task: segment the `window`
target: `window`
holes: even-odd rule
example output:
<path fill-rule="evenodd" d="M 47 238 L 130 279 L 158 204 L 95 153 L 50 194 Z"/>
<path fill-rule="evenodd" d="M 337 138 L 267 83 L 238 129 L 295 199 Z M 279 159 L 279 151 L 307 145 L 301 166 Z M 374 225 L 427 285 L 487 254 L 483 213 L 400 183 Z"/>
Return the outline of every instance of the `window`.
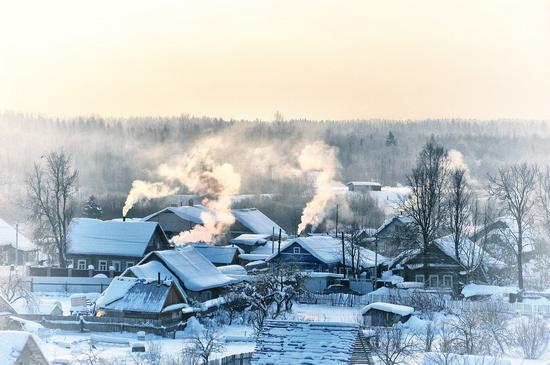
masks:
<path fill-rule="evenodd" d="M 126 268 L 130 268 L 130 267 L 134 266 L 134 262 L 130 261 L 127 261 L 126 264 Z"/>
<path fill-rule="evenodd" d="M 439 286 L 439 279 L 438 275 L 429 275 L 429 287 L 431 287 L 435 288 Z"/>
<path fill-rule="evenodd" d="M 295 254 L 299 254 L 301 253 L 300 248 L 301 247 L 294 247 L 293 249 L 293 253 Z"/>
<path fill-rule="evenodd" d="M 77 262 L 78 266 L 77 268 L 81 270 L 85 270 L 86 268 L 86 260 L 78 260 Z"/>
<path fill-rule="evenodd" d="M 107 269 L 107 261 L 105 260 L 99 260 L 99 264 L 98 266 L 100 271 L 106 271 Z"/>
<path fill-rule="evenodd" d="M 67 268 L 74 268 L 74 263 L 73 259 L 67 259 L 66 262 Z"/>
<path fill-rule="evenodd" d="M 452 286 L 453 280 L 452 275 L 443 275 L 443 286 L 447 288 L 452 288 L 453 284 Z"/>
<path fill-rule="evenodd" d="M 424 281 L 424 275 L 416 275 L 415 278 L 415 282 L 420 282 L 424 283 L 425 279 Z"/>
<path fill-rule="evenodd" d="M 121 271 L 121 265 L 120 261 L 112 261 L 112 266 L 115 272 L 116 271 Z"/>

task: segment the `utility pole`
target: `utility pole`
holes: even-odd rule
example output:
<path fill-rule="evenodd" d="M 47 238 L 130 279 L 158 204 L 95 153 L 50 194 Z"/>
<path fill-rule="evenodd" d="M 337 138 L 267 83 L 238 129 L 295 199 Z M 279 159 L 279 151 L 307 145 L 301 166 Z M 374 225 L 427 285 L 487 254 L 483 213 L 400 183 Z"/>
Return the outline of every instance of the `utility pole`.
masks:
<path fill-rule="evenodd" d="M 345 254 L 345 247 L 344 236 L 344 232 L 341 232 L 341 236 L 342 252 L 342 259 L 343 271 L 344 279 L 346 276 L 346 271 Z"/>
<path fill-rule="evenodd" d="M 18 265 L 18 259 L 19 255 L 18 251 L 18 223 L 16 223 L 15 226 L 16 230 L 15 245 L 15 265 Z"/>
<path fill-rule="evenodd" d="M 274 252 L 274 241 L 275 229 L 273 226 L 272 228 L 271 244 L 272 248 L 272 255 Z"/>
<path fill-rule="evenodd" d="M 281 242 L 281 228 L 279 229 L 278 242 L 278 255 L 280 254 Z"/>
<path fill-rule="evenodd" d="M 376 290 L 377 283 L 378 269 L 377 259 L 378 257 L 378 237 L 375 237 L 375 273 L 374 282 L 374 286 L 373 290 Z"/>
<path fill-rule="evenodd" d="M 339 220 L 338 214 L 339 206 L 340 205 L 336 204 L 336 209 L 335 226 L 335 238 L 339 237 L 338 236 L 338 218 Z"/>

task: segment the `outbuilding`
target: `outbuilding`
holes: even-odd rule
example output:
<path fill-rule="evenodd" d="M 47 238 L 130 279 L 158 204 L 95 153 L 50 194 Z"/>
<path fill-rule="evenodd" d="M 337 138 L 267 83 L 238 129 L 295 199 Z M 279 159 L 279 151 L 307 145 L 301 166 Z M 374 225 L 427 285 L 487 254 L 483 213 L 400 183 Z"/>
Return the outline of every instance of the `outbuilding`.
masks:
<path fill-rule="evenodd" d="M 361 312 L 363 317 L 363 322 L 366 327 L 390 327 L 399 322 L 406 322 L 414 311 L 413 307 L 382 302 L 375 302 L 364 307 Z"/>

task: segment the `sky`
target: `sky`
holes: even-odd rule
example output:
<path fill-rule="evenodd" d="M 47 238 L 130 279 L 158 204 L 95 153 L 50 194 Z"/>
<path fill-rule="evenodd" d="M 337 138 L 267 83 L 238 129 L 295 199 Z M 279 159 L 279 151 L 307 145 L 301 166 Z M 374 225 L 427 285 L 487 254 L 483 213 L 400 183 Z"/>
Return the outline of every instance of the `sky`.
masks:
<path fill-rule="evenodd" d="M 204 115 L 227 118 L 272 120 L 277 110 L 286 118 L 329 119 L 370 119 L 477 118 L 550 119 L 550 0 L 382 0 L 347 1 L 343 0 L 199 0 L 195 1 L 141 0 L 0 0 L 0 111 L 35 113 L 63 117 L 93 115 L 116 117 L 143 116 Z"/>

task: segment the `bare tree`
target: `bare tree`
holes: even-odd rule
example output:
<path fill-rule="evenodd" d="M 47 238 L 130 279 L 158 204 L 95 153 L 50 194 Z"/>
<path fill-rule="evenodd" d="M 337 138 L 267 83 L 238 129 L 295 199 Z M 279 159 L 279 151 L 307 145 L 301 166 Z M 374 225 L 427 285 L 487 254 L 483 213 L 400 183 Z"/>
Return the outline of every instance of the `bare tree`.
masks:
<path fill-rule="evenodd" d="M 376 330 L 373 349 L 374 354 L 378 357 L 381 363 L 385 365 L 392 365 L 407 364 L 410 356 L 413 354 L 418 345 L 414 335 L 406 332 L 400 327 L 393 326 L 395 327 L 384 328 L 380 328 Z"/>
<path fill-rule="evenodd" d="M 526 245 L 524 241 L 524 234 L 531 222 L 533 217 L 533 207 L 535 203 L 536 188 L 538 169 L 536 165 L 523 164 L 513 165 L 505 168 L 501 168 L 496 176 L 489 176 L 489 185 L 488 190 L 490 194 L 502 204 L 503 210 L 513 218 L 517 226 L 517 234 L 515 238 L 515 251 L 517 267 L 518 283 L 518 288 L 523 289 L 524 285 L 523 280 L 523 252 Z"/>
<path fill-rule="evenodd" d="M 10 303 L 13 303 L 19 299 L 25 299 L 28 303 L 32 298 L 32 293 L 29 284 L 25 281 L 23 277 L 16 272 L 14 267 L 12 266 L 10 270 L 8 275 L 7 280 L 0 283 L 0 292 L 5 299 Z"/>
<path fill-rule="evenodd" d="M 410 198 L 402 203 L 402 209 L 413 220 L 413 224 L 418 227 L 422 241 L 422 258 L 425 277 L 429 276 L 427 272 L 426 254 L 428 247 L 436 237 L 445 219 L 446 208 L 444 202 L 445 189 L 447 184 L 448 170 L 447 152 L 445 148 L 437 144 L 432 137 L 423 148 L 419 155 L 416 166 L 412 170 L 411 174 L 407 178 L 408 185 L 411 189 L 411 194 Z"/>
<path fill-rule="evenodd" d="M 192 353 L 196 355 L 195 358 L 199 358 L 202 362 L 202 364 L 208 364 L 209 361 L 213 353 L 222 351 L 224 349 L 224 345 L 220 340 L 219 334 L 213 326 L 207 326 L 192 338 L 192 346 L 188 350 L 188 357 L 192 357 Z"/>
<path fill-rule="evenodd" d="M 515 336 L 513 337 L 515 345 L 519 347 L 522 352 L 524 357 L 528 359 L 538 359 L 546 350 L 550 341 L 550 332 L 548 332 L 548 326 L 544 318 L 533 316 L 526 318 L 521 318 L 517 324 L 513 328 Z"/>
<path fill-rule="evenodd" d="M 465 229 L 468 224 L 471 215 L 470 206 L 472 195 L 466 180 L 466 170 L 458 168 L 450 172 L 450 182 L 448 200 L 449 218 L 448 223 L 449 229 L 453 235 L 455 255 L 459 263 L 461 258 L 460 251 L 460 247 L 465 234 Z"/>
<path fill-rule="evenodd" d="M 67 231 L 69 223 L 73 215 L 73 197 L 76 190 L 78 178 L 78 172 L 73 169 L 71 156 L 62 150 L 52 152 L 44 156 L 45 160 L 45 166 L 35 162 L 32 172 L 26 177 L 27 195 L 26 203 L 30 211 L 30 219 L 44 223 L 48 228 L 55 244 L 60 266 L 65 266 L 66 262 L 65 256 L 67 241 Z"/>

